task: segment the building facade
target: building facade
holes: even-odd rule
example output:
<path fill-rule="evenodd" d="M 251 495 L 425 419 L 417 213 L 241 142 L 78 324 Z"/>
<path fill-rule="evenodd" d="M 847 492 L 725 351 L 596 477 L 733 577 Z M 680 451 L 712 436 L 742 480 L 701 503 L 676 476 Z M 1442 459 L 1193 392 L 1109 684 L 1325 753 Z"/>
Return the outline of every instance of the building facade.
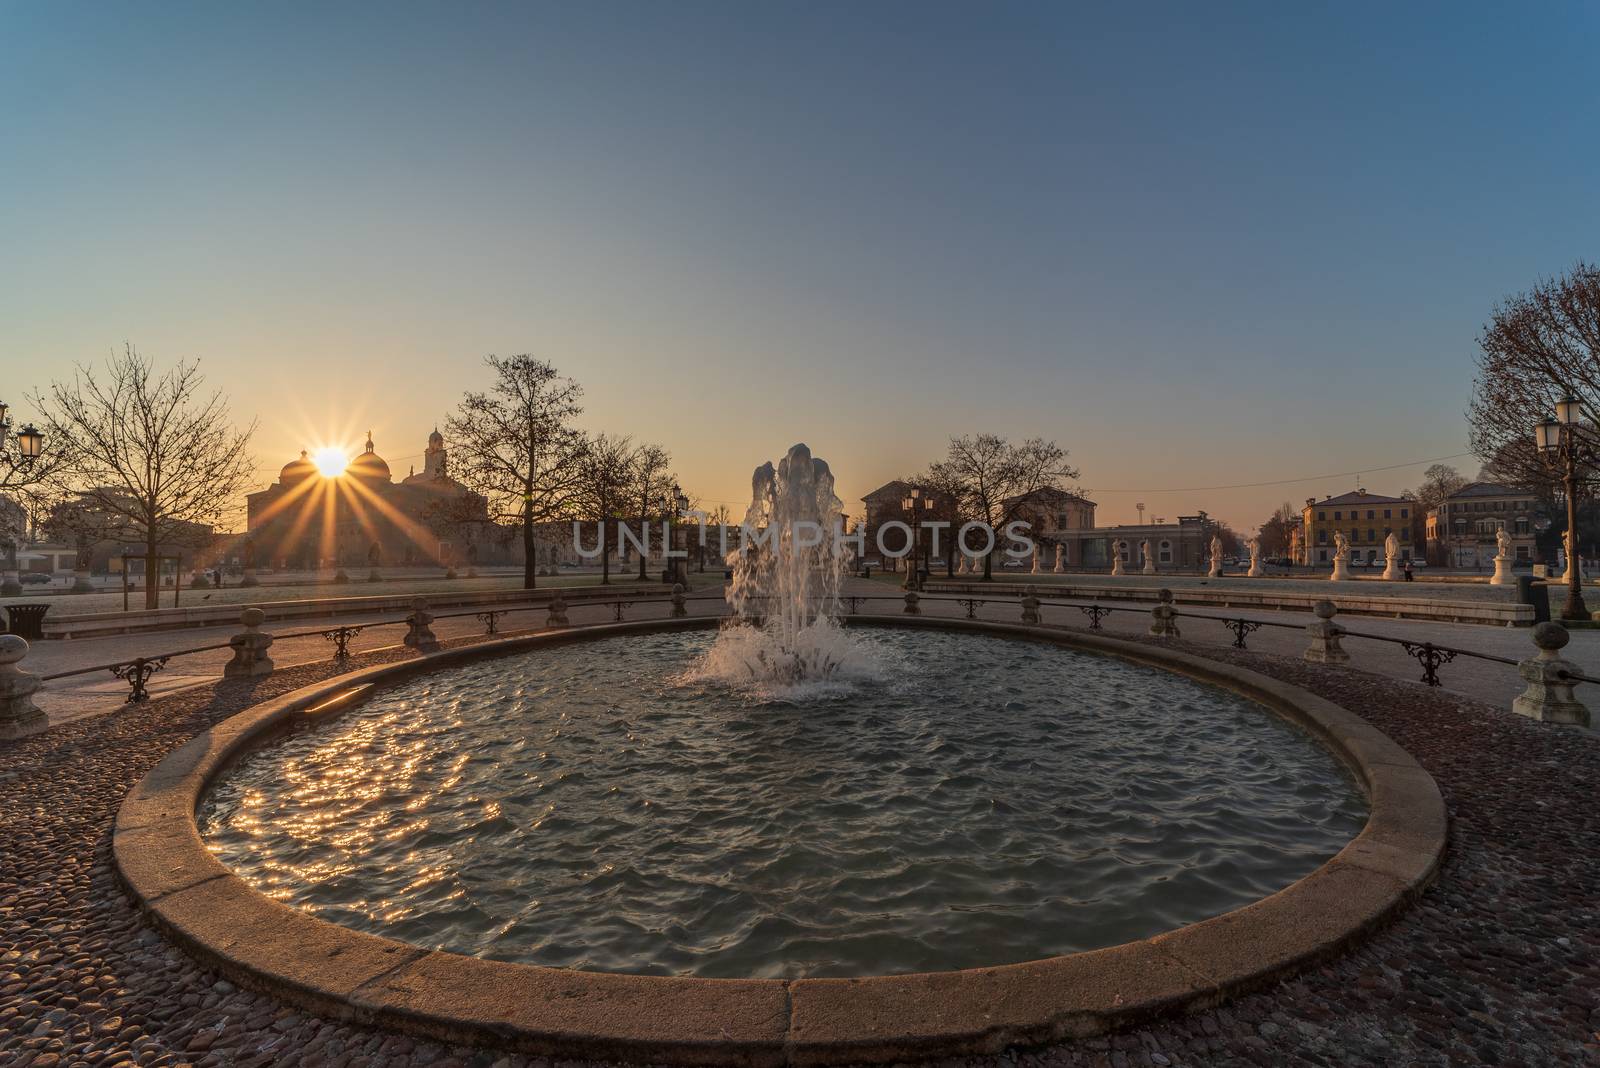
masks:
<path fill-rule="evenodd" d="M 1310 497 L 1302 511 L 1302 533 L 1295 563 L 1311 565 L 1333 564 L 1337 532 L 1348 538 L 1351 562 L 1369 563 L 1384 561 L 1387 536 L 1392 533 L 1396 534 L 1401 560 L 1407 560 L 1422 557 L 1424 525 L 1415 500 L 1379 495 L 1360 490 L 1319 500 Z"/>
<path fill-rule="evenodd" d="M 395 482 L 388 464 L 375 451 L 370 432 L 363 451 L 339 476 L 323 477 L 305 453 L 282 468 L 277 483 L 247 497 L 248 532 L 246 554 L 255 566 L 277 568 L 364 567 L 432 565 L 520 564 L 523 550 L 516 530 L 490 521 L 485 500 L 448 475 L 448 455 L 437 429 L 428 437 L 423 469 Z"/>
<path fill-rule="evenodd" d="M 1532 493 L 1498 483 L 1475 482 L 1461 488 L 1428 513 L 1426 533 L 1428 562 L 1452 568 L 1481 570 L 1492 568 L 1497 551 L 1497 532 L 1504 528 L 1511 538 L 1514 562 L 1530 565 L 1536 556 L 1535 536 L 1541 518 L 1537 499 Z"/>

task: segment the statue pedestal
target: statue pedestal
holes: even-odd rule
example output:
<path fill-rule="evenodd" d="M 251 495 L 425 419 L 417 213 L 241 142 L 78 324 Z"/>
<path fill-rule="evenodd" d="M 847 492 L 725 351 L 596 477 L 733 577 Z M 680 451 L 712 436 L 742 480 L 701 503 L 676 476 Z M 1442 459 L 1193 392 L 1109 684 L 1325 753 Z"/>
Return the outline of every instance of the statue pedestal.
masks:
<path fill-rule="evenodd" d="M 1331 581 L 1350 581 L 1348 560 L 1343 557 L 1336 557 L 1333 563 L 1333 570 L 1330 577 Z"/>
<path fill-rule="evenodd" d="M 1219 564 L 1213 563 L 1208 571 L 1208 578 L 1218 578 L 1222 577 L 1222 570 Z"/>
<path fill-rule="evenodd" d="M 1259 562 L 1253 562 L 1247 572 L 1247 577 L 1262 577 L 1265 573 Z"/>
<path fill-rule="evenodd" d="M 1403 573 L 1399 562 L 1397 558 L 1391 557 L 1386 560 L 1386 565 L 1381 577 L 1387 581 L 1399 581 L 1403 579 Z"/>
<path fill-rule="evenodd" d="M 1515 578 L 1511 570 L 1511 560 L 1503 556 L 1496 556 L 1494 560 L 1494 572 L 1489 581 L 1490 585 L 1494 586 L 1511 585 L 1515 584 Z"/>

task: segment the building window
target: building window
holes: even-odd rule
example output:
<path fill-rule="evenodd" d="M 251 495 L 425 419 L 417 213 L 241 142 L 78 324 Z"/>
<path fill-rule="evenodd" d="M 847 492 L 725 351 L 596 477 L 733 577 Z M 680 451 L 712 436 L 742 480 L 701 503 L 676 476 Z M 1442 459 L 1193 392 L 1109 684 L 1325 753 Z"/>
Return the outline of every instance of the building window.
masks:
<path fill-rule="evenodd" d="M 1159 547 L 1159 560 L 1164 563 L 1171 563 L 1170 541 L 1161 541 Z"/>
<path fill-rule="evenodd" d="M 1327 517 L 1325 511 L 1319 511 L 1317 514 L 1318 521 L 1325 521 Z"/>
<path fill-rule="evenodd" d="M 1391 518 L 1391 509 L 1383 509 L 1383 516 L 1386 520 Z"/>
<path fill-rule="evenodd" d="M 1366 518 L 1370 520 L 1375 519 L 1375 510 L 1369 509 L 1367 511 Z"/>
<path fill-rule="evenodd" d="M 1317 535 L 1318 544 L 1326 544 L 1328 539 L 1328 535 L 1326 530 L 1318 530 Z"/>
<path fill-rule="evenodd" d="M 1334 520 L 1337 521 L 1342 519 L 1342 511 L 1334 511 Z"/>
<path fill-rule="evenodd" d="M 1369 542 L 1375 542 L 1377 539 L 1375 529 L 1369 528 L 1367 532 L 1367 537 Z"/>
<path fill-rule="evenodd" d="M 1319 562 L 1327 562 L 1328 558 L 1327 551 L 1326 549 L 1319 549 L 1318 556 Z"/>

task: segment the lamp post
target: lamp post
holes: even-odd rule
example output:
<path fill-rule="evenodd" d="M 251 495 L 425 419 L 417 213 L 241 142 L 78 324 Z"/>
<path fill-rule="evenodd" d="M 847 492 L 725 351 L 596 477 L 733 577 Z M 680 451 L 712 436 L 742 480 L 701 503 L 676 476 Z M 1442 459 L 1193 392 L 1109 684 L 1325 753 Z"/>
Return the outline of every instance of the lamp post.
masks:
<path fill-rule="evenodd" d="M 912 551 L 909 557 L 909 569 L 904 585 L 905 589 L 920 592 L 921 586 L 922 561 L 921 514 L 925 514 L 934 504 L 931 498 L 923 496 L 920 488 L 913 487 L 902 501 L 902 508 L 911 516 L 912 538 Z"/>
<path fill-rule="evenodd" d="M 1567 620 L 1586 620 L 1590 618 L 1583 598 L 1580 568 L 1578 564 L 1577 507 L 1580 465 L 1591 464 L 1596 460 L 1595 441 L 1591 432 L 1579 425 L 1581 403 L 1569 393 L 1555 404 L 1556 417 L 1543 420 L 1535 426 L 1535 441 L 1543 461 L 1559 470 L 1562 478 L 1567 508 L 1566 548 L 1568 596 L 1560 617 Z"/>
<path fill-rule="evenodd" d="M 10 484 L 13 472 L 27 472 L 42 455 L 44 435 L 31 424 L 27 424 L 13 435 L 8 405 L 0 401 L 0 466 L 5 472 L 0 484 Z M 20 596 L 22 589 L 17 572 L 17 552 L 23 532 L 19 531 L 15 537 L 8 540 L 3 572 L 0 576 L 0 596 Z M 14 457 L 10 445 L 14 439 L 16 448 Z M 24 477 L 21 481 L 24 485 L 28 480 Z"/>
<path fill-rule="evenodd" d="M 670 553 L 678 548 L 680 521 L 686 516 L 689 502 L 676 480 L 669 495 L 663 499 L 663 511 L 668 518 L 668 531 L 665 576 L 667 582 L 688 584 L 686 550 L 683 558 L 672 557 Z"/>

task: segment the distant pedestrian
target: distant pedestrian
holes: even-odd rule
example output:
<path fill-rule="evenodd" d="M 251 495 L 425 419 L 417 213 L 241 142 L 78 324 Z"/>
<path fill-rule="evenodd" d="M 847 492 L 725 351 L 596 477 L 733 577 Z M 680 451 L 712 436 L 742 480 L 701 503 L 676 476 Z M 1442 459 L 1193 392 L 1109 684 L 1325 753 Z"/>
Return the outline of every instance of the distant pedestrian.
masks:
<path fill-rule="evenodd" d="M 1412 563 L 1408 558 L 1403 565 L 1404 581 L 1409 582 L 1414 581 L 1414 573 Z"/>

